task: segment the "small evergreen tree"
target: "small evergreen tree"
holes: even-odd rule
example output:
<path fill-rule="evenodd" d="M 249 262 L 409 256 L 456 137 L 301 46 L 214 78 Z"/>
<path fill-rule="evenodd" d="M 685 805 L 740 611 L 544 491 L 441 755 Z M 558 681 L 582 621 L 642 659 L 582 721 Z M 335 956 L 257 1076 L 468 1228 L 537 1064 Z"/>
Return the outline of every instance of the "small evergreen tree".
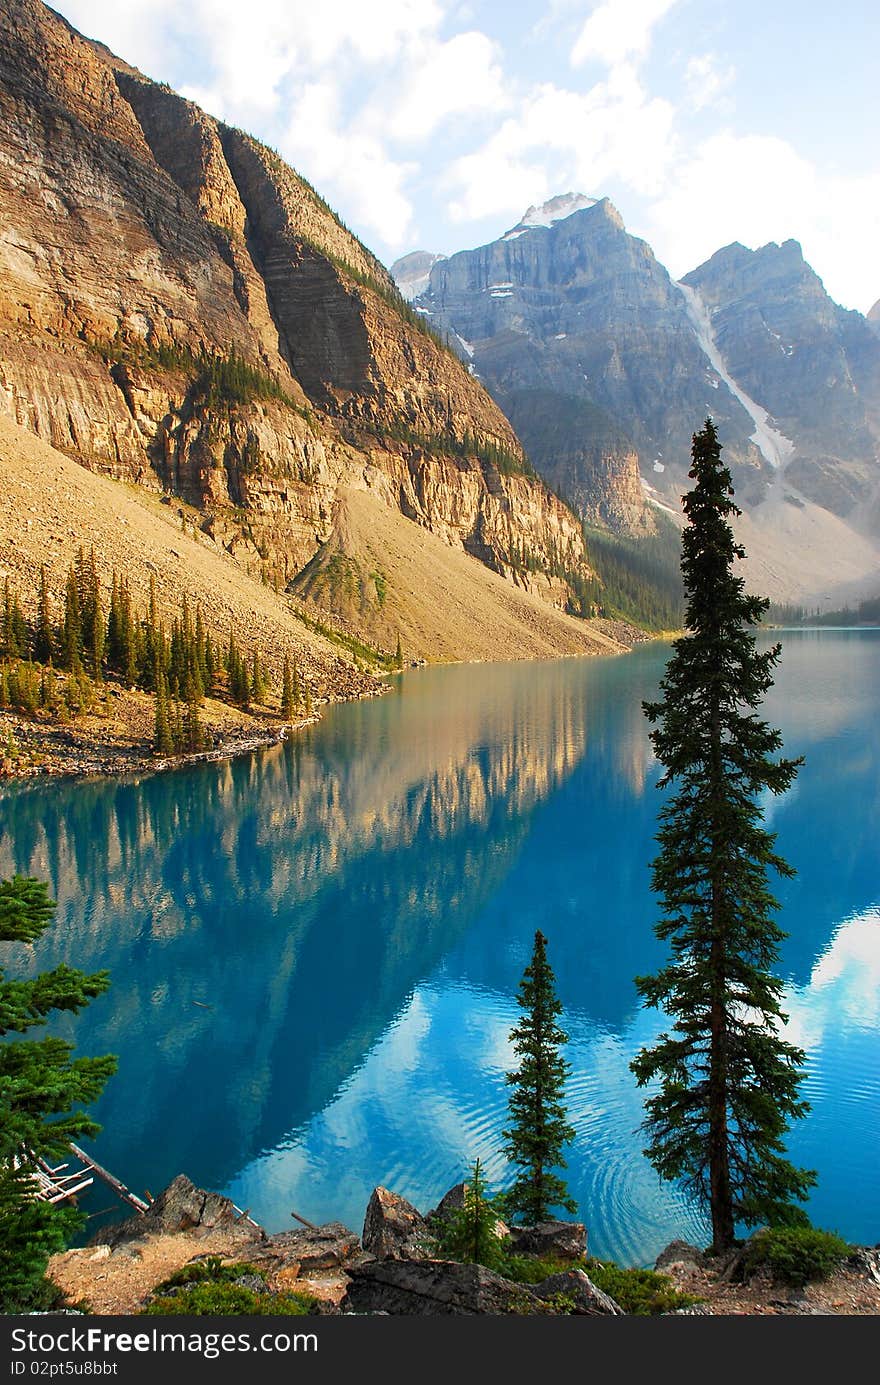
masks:
<path fill-rule="evenodd" d="M 252 670 L 250 688 L 250 694 L 251 698 L 254 703 L 260 704 L 264 701 L 265 693 L 265 686 L 258 652 L 255 648 L 252 658 Z"/>
<path fill-rule="evenodd" d="M 50 603 L 46 571 L 44 564 L 40 570 L 40 579 L 37 620 L 33 645 L 33 656 L 39 663 L 47 663 L 53 658 L 53 634 Z"/>
<path fill-rule="evenodd" d="M 56 1158 L 65 1154 L 70 1140 L 97 1134 L 99 1128 L 81 1108 L 97 1099 L 117 1064 L 112 1056 L 72 1059 L 72 1046 L 58 1037 L 10 1041 L 8 1034 L 23 1035 L 33 1028 L 43 1026 L 54 1011 L 78 1012 L 108 988 L 106 972 L 89 975 L 63 964 L 28 981 L 8 980 L 0 969 L 0 1132 L 0 1312 L 13 1313 L 46 1306 L 45 1266 L 50 1255 L 63 1248 L 82 1220 L 77 1213 L 34 1201 L 30 1176 L 36 1157 Z M 55 908 L 42 881 L 17 876 L 0 882 L 0 942 L 33 943 L 50 926 Z"/>
<path fill-rule="evenodd" d="M 460 1262 L 481 1264 L 490 1268 L 498 1268 L 503 1258 L 503 1245 L 499 1227 L 499 1212 L 494 1200 L 488 1196 L 480 1162 L 478 1158 L 471 1168 L 471 1178 L 464 1186 L 463 1205 L 440 1231 L 441 1252 Z"/>
<path fill-rule="evenodd" d="M 175 744 L 169 708 L 168 686 L 164 673 L 160 671 L 156 687 L 154 739 L 154 750 L 159 754 L 174 754 Z"/>
<path fill-rule="evenodd" d="M 403 666 L 403 658 L 400 634 L 398 632 L 395 656 L 395 665 L 398 670 L 402 670 Z"/>
<path fill-rule="evenodd" d="M 295 714 L 291 668 L 289 656 L 285 653 L 283 667 L 281 704 L 280 713 L 283 720 L 291 721 Z"/>
<path fill-rule="evenodd" d="M 644 704 L 655 751 L 665 770 L 658 787 L 675 786 L 675 795 L 661 809 L 652 887 L 663 899 L 664 915 L 656 926 L 657 936 L 671 944 L 673 959 L 654 976 L 639 978 L 638 987 L 647 1004 L 664 1008 L 673 1029 L 637 1055 L 632 1067 L 640 1086 L 659 1079 L 660 1089 L 646 1101 L 647 1154 L 663 1178 L 681 1180 L 710 1212 L 715 1253 L 733 1245 L 737 1223 L 780 1222 L 804 1215 L 791 1202 L 804 1199 L 816 1176 L 793 1166 L 783 1157 L 786 1126 L 808 1109 L 797 1097 L 804 1054 L 780 1038 L 782 984 L 771 972 L 783 934 L 771 916 L 778 906 L 767 886 L 768 867 L 787 877 L 794 871 L 774 850 L 775 835 L 764 828 L 760 793 L 782 794 L 792 783 L 800 761 L 773 758 L 782 746 L 781 734 L 756 717 L 780 653 L 779 644 L 759 653 L 752 630 L 769 603 L 744 593 L 744 580 L 732 570 L 745 551 L 735 542 L 729 520 L 739 515 L 712 419 L 693 439 L 691 477 L 696 484 L 682 501 L 686 517 L 681 563 L 687 602 L 687 634 L 677 641 L 660 687 L 664 699 Z"/>
<path fill-rule="evenodd" d="M 509 1098 L 510 1128 L 503 1132 L 507 1157 L 521 1170 L 510 1189 L 504 1194 L 503 1203 L 507 1215 L 522 1217 L 529 1225 L 547 1220 L 556 1205 L 572 1213 L 577 1209 L 562 1179 L 551 1170 L 566 1167 L 561 1150 L 576 1134 L 567 1120 L 562 1098 L 564 1084 L 569 1068 L 558 1052 L 568 1037 L 555 1022 L 563 1009 L 555 993 L 555 978 L 546 957 L 546 937 L 538 930 L 535 934 L 532 958 L 519 986 L 518 1002 L 524 1013 L 521 1022 L 510 1032 L 514 1050 L 521 1060 L 518 1068 L 506 1077 L 513 1090 Z"/>
<path fill-rule="evenodd" d="M 75 571 L 72 567 L 68 574 L 65 591 L 65 608 L 60 640 L 62 665 L 71 673 L 76 674 L 81 670 L 83 647 L 83 636 L 80 600 Z"/>

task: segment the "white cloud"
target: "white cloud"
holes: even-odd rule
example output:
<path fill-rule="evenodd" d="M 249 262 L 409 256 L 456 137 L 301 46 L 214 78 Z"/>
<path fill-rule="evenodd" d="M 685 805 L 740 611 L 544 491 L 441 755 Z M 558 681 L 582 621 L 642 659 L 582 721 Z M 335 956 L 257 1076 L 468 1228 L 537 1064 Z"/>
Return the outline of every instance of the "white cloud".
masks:
<path fill-rule="evenodd" d="M 404 245 L 412 218 L 412 205 L 402 189 L 415 165 L 396 161 L 389 156 L 380 140 L 355 122 L 346 124 L 340 117 L 337 92 L 334 84 L 315 82 L 303 89 L 295 105 L 294 115 L 281 138 L 280 151 L 295 167 L 301 168 L 329 200 L 345 207 L 347 215 L 369 227 L 392 247 Z"/>
<path fill-rule="evenodd" d="M 716 104 L 725 91 L 729 88 L 735 77 L 735 69 L 731 66 L 720 68 L 715 54 L 707 53 L 689 58 L 685 72 L 685 86 L 689 104 L 693 110 L 699 111 Z"/>
<path fill-rule="evenodd" d="M 667 189 L 650 207 L 641 233 L 647 236 L 659 257 L 677 278 L 698 265 L 722 246 L 736 240 L 752 248 L 791 238 L 800 241 L 807 261 L 824 270 L 825 285 L 832 297 L 847 306 L 859 305 L 864 295 L 864 266 L 873 260 L 880 235 L 880 173 L 856 178 L 824 176 L 784 140 L 764 135 L 738 136 L 727 131 L 703 141 L 692 155 L 680 160 Z"/>
<path fill-rule="evenodd" d="M 599 60 L 610 67 L 631 58 L 644 56 L 649 48 L 653 28 L 676 4 L 678 0 L 606 0 L 590 13 L 580 32 L 571 51 L 571 65 L 579 66 L 591 59 Z"/>
<path fill-rule="evenodd" d="M 518 116 L 509 119 L 475 152 L 456 160 L 446 176 L 454 194 L 449 208 L 452 220 L 465 220 L 500 212 L 522 212 L 529 203 L 538 203 L 564 186 L 593 195 L 600 194 L 611 179 L 620 179 L 644 196 L 659 191 L 674 148 L 673 107 L 665 100 L 648 98 L 632 68 L 620 65 L 607 78 L 583 95 L 548 84 L 535 89 L 522 104 Z M 552 186 L 547 174 L 553 172 Z"/>
<path fill-rule="evenodd" d="M 433 133 L 449 116 L 466 112 L 491 111 L 500 112 L 510 104 L 494 43 L 484 34 L 475 30 L 456 35 L 445 43 L 432 40 L 412 45 L 407 52 L 405 77 L 390 110 L 386 107 L 376 113 L 384 129 L 396 139 L 404 141 L 421 141 Z"/>

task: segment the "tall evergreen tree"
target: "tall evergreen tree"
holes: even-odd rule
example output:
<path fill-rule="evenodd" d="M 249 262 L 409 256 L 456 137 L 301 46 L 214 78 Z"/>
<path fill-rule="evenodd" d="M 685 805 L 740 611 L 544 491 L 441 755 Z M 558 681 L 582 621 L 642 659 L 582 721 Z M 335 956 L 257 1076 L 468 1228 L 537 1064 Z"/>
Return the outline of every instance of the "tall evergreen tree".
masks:
<path fill-rule="evenodd" d="M 546 955 L 547 940 L 540 930 L 535 933 L 533 953 L 519 987 L 518 1002 L 524 1013 L 520 1022 L 511 1032 L 513 1047 L 520 1060 L 519 1068 L 506 1076 L 513 1089 L 509 1097 L 510 1129 L 503 1131 L 506 1155 L 521 1170 L 503 1199 L 505 1211 L 512 1216 L 520 1215 L 529 1225 L 549 1219 L 553 1206 L 573 1212 L 577 1209 L 562 1179 L 552 1169 L 566 1167 L 562 1149 L 576 1134 L 568 1122 L 562 1098 L 569 1067 L 558 1051 L 568 1038 L 555 1022 L 563 1010 L 555 992 L 555 979 Z"/>
<path fill-rule="evenodd" d="M 672 948 L 672 960 L 653 976 L 637 979 L 638 990 L 649 1005 L 663 1007 L 673 1026 L 631 1064 L 640 1086 L 659 1080 L 659 1091 L 646 1100 L 647 1153 L 662 1177 L 679 1181 L 696 1194 L 711 1215 L 713 1248 L 717 1254 L 734 1244 L 737 1223 L 778 1222 L 796 1218 L 791 1199 L 803 1200 L 815 1177 L 784 1158 L 784 1138 L 789 1122 L 807 1111 L 798 1094 L 803 1053 L 780 1037 L 782 985 L 772 972 L 783 933 L 771 917 L 777 906 L 767 884 L 768 867 L 788 878 L 794 871 L 774 850 L 775 835 L 764 828 L 759 797 L 764 790 L 780 795 L 792 784 L 800 761 L 774 757 L 782 746 L 782 736 L 755 713 L 771 683 L 781 646 L 758 652 L 752 631 L 769 603 L 744 593 L 744 581 L 732 568 L 745 552 L 734 540 L 730 522 L 738 513 L 714 424 L 710 419 L 693 439 L 691 476 L 695 486 L 682 500 L 686 517 L 681 564 L 687 601 L 687 633 L 677 641 L 660 687 L 663 699 L 644 704 L 656 753 L 665 770 L 658 786 L 676 789 L 660 812 L 659 853 L 653 864 L 653 889 L 662 897 L 664 913 L 655 931 Z"/>
<path fill-rule="evenodd" d="M 160 671 L 158 675 L 156 686 L 156 698 L 154 728 L 154 750 L 160 754 L 174 754 L 175 744 L 169 702 L 168 686 L 164 673 Z"/>
<path fill-rule="evenodd" d="M 28 980 L 8 980 L 0 969 L 0 1135 L 0 1312 L 20 1312 L 45 1306 L 43 1276 L 49 1255 L 62 1248 L 81 1221 L 77 1214 L 34 1201 L 29 1176 L 36 1156 L 55 1158 L 65 1153 L 70 1139 L 94 1135 L 100 1129 L 81 1107 L 97 1099 L 116 1066 L 115 1057 L 72 1058 L 72 1045 L 55 1036 L 9 1041 L 8 1034 L 21 1036 L 44 1024 L 54 1011 L 78 1012 L 109 986 L 106 972 L 89 975 L 63 964 Z M 32 943 L 50 926 L 55 907 L 43 882 L 18 876 L 0 882 L 0 942 Z"/>
<path fill-rule="evenodd" d="M 50 603 L 46 571 L 44 564 L 40 570 L 40 579 L 37 620 L 33 646 L 33 656 L 38 662 L 47 663 L 53 658 L 53 634 Z"/>
<path fill-rule="evenodd" d="M 60 641 L 63 666 L 70 672 L 75 674 L 79 672 L 82 666 L 83 638 L 82 620 L 80 599 L 75 570 L 72 566 L 69 571 L 65 591 L 65 608 Z"/>

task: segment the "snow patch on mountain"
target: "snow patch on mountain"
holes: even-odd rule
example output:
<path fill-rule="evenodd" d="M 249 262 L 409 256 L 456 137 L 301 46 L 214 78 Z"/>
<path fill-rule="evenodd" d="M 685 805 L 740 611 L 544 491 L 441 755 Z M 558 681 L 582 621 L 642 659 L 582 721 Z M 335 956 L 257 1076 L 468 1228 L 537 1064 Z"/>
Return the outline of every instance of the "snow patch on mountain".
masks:
<path fill-rule="evenodd" d="M 716 343 L 710 315 L 699 291 L 683 283 L 677 283 L 677 287 L 684 297 L 687 313 L 700 345 L 712 368 L 743 406 L 756 425 L 751 437 L 768 464 L 776 470 L 782 469 L 790 458 L 795 444 L 770 425 L 768 412 L 742 390 L 729 373 Z"/>
<path fill-rule="evenodd" d="M 540 206 L 530 206 L 518 225 L 523 228 L 542 227 L 549 227 L 576 212 L 595 205 L 598 199 L 588 197 L 582 194 L 568 193 L 555 196 Z"/>

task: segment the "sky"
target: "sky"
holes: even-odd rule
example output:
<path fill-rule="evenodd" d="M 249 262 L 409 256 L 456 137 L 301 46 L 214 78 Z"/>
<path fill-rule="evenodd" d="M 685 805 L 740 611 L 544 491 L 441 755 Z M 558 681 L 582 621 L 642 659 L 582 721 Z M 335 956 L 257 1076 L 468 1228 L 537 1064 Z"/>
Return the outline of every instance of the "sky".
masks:
<path fill-rule="evenodd" d="M 77 28 L 210 111 L 268 142 L 313 183 L 344 220 L 386 264 L 411 249 L 448 253 L 486 243 L 516 224 L 527 207 L 568 190 L 613 199 L 631 233 L 645 238 L 675 278 L 734 240 L 753 248 L 794 237 L 836 301 L 865 313 L 880 296 L 880 68 L 880 7 L 875 0 L 521 0 L 146 0 L 54 0 L 54 6 Z"/>

